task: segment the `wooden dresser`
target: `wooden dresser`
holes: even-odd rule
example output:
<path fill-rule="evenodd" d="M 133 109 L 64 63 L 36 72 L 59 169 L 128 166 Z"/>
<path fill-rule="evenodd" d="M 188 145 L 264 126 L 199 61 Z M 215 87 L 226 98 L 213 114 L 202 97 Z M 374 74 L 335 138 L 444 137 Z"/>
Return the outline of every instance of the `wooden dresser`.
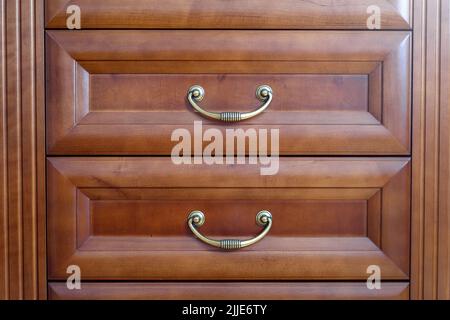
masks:
<path fill-rule="evenodd" d="M 14 74 L 14 62 L 22 67 L 20 88 L 6 76 L 7 97 L 3 124 L 6 135 L 4 149 L 4 231 L 3 243 L 5 298 L 94 299 L 393 299 L 450 298 L 449 198 L 448 91 L 449 57 L 449 1 L 372 0 L 310 1 L 288 0 L 162 0 L 46 1 L 2 1 L 6 35 L 19 30 L 18 43 L 22 51 L 13 54 L 14 38 L 3 39 L 8 65 L 3 75 Z M 225 135 L 231 130 L 279 133 L 279 169 L 276 174 L 262 175 L 259 167 L 244 159 L 245 164 L 208 164 L 203 161 L 175 165 L 171 155 L 178 140 L 173 138 L 176 130 L 194 131 L 201 120 L 201 130 Z M 82 290 L 69 290 L 66 284 L 70 265 L 81 269 Z M 81 30 L 68 30 L 67 20 L 73 4 L 80 8 Z M 375 267 L 381 271 L 381 289 L 369 289 L 367 282 Z M 193 142 L 189 152 L 200 158 L 208 141 Z M 380 27 L 368 30 L 380 12 Z M 260 104 L 262 113 L 244 115 Z M 19 123 L 19 135 L 12 135 L 14 123 Z M 252 156 L 252 148 L 245 148 L 243 156 Z M 16 90 L 22 99 L 13 100 Z M 24 107 L 31 100 L 30 112 Z"/>

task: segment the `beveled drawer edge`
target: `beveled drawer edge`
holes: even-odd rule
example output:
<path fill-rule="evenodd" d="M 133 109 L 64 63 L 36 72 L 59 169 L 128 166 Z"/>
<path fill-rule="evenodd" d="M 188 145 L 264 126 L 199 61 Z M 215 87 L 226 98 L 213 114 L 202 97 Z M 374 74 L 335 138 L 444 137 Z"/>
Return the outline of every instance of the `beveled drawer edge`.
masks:
<path fill-rule="evenodd" d="M 96 282 L 82 283 L 82 290 L 67 290 L 66 283 L 58 282 L 49 282 L 49 300 L 56 300 L 169 300 L 303 300 L 369 300 L 373 299 L 390 300 L 409 300 L 409 282 L 392 282 L 382 283 L 381 290 L 369 290 L 365 282 L 261 282 L 247 283 L 231 282 L 196 282 L 180 283 L 168 282 L 164 283 L 136 282 L 120 282 L 115 283 L 107 282 Z"/>

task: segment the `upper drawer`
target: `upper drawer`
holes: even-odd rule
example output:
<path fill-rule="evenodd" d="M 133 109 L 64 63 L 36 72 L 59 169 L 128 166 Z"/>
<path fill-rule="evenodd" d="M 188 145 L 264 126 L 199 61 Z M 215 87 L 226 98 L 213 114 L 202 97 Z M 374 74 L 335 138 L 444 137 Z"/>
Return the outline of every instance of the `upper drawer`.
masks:
<path fill-rule="evenodd" d="M 183 128 L 193 133 L 194 120 L 203 120 L 203 129 L 216 128 L 224 133 L 227 128 L 254 129 L 279 129 L 280 153 L 286 155 L 331 155 L 338 154 L 361 155 L 410 155 L 410 32 L 382 31 L 378 32 L 346 31 L 124 31 L 81 31 L 77 32 L 53 30 L 47 32 L 47 104 L 48 150 L 51 155 L 88 154 L 143 154 L 170 155 L 175 144 L 171 138 L 175 130 Z M 193 108 L 186 99 L 189 88 L 196 84 L 205 87 L 206 96 L 200 105 L 211 111 L 250 111 L 260 102 L 255 99 L 255 89 L 265 83 L 273 88 L 273 101 L 267 110 L 259 116 L 235 125 L 204 119 Z"/>
<path fill-rule="evenodd" d="M 61 0 L 46 0 L 46 6 L 47 28 L 66 28 L 67 8 L 74 3 L 81 8 L 81 25 L 82 29 L 93 28 L 160 28 L 189 29 L 367 29 L 367 21 L 372 13 L 370 6 L 376 6 L 380 9 L 381 29 L 411 29 L 411 9 L 412 5 L 410 0 L 323 0 L 310 1 L 288 0 L 248 0 L 244 1 L 234 0 L 229 1 L 219 0 L 112 0 L 102 1 L 80 0 L 75 1 Z"/>

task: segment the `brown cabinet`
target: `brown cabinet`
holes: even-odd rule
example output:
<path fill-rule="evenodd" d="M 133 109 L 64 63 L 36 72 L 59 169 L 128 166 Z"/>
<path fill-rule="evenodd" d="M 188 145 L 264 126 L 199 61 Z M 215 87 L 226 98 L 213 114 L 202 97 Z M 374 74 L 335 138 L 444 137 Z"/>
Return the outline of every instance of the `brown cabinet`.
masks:
<path fill-rule="evenodd" d="M 77 0 L 3 0 L 0 7 L 2 63 L 0 99 L 0 206 L 0 299 L 420 299 L 450 299 L 449 120 L 450 0 L 324 0 L 316 1 L 276 0 L 221 1 L 217 0 Z M 271 144 L 268 150 L 280 161 L 274 175 L 262 175 L 260 167 L 249 162 L 207 165 L 204 161 L 176 165 L 170 157 L 178 141 L 172 135 L 177 128 L 193 134 L 195 123 L 201 121 L 203 133 L 210 129 L 225 136 L 228 130 L 279 130 L 279 148 Z M 66 286 L 69 265 L 81 268 L 82 290 L 69 290 Z M 79 5 L 82 31 L 67 29 L 68 6 Z M 213 155 L 254 155 L 254 148 L 226 149 L 226 141 Z M 212 139 L 203 138 L 182 152 L 199 157 Z M 382 289 L 370 291 L 366 282 L 376 267 L 381 271 Z M 380 27 L 371 31 L 368 23 L 380 12 Z"/>
<path fill-rule="evenodd" d="M 65 27 L 58 1 L 47 1 L 46 61 L 47 79 L 47 222 L 49 298 L 205 298 L 208 290 L 217 298 L 284 298 L 299 299 L 406 298 L 410 279 L 411 195 L 411 71 L 412 34 L 410 28 L 409 1 L 376 1 L 384 14 L 384 30 L 376 32 L 338 29 L 365 29 L 368 3 L 345 1 L 341 5 L 320 6 L 306 2 L 287 1 L 237 4 L 218 1 L 188 3 L 179 1 L 82 2 L 85 30 L 80 31 L 56 30 Z M 181 127 L 193 133 L 195 121 L 202 121 L 203 130 L 215 129 L 225 134 L 227 129 L 279 129 L 279 172 L 272 176 L 262 176 L 257 165 L 175 165 L 170 157 L 174 144 L 172 133 Z M 204 118 L 186 98 L 192 85 L 201 85 L 206 92 L 201 106 L 209 112 L 229 112 L 251 111 L 258 102 L 254 93 L 259 85 L 269 85 L 274 96 L 264 113 L 243 122 L 230 123 Z M 249 247 L 231 251 L 215 248 L 199 241 L 187 224 L 190 212 L 201 211 L 208 221 L 195 229 L 209 239 L 250 239 L 262 231 L 255 223 L 255 215 L 263 209 L 272 213 L 271 229 L 263 240 Z M 61 284 L 66 278 L 68 265 L 80 266 L 84 280 L 93 281 L 78 294 L 69 293 Z M 391 281 L 385 290 L 375 293 L 367 288 L 368 270 L 372 265 L 380 267 L 383 281 Z M 263 20 L 255 7 L 271 10 L 270 18 Z M 182 289 L 172 281 L 198 281 Z M 200 157 L 203 151 L 193 145 L 189 153 Z M 239 240 L 228 240 L 219 246 L 234 247 Z M 118 285 L 99 281 L 122 281 Z M 309 155 L 333 158 L 305 158 Z M 149 281 L 139 285 L 132 281 Z M 166 281 L 156 285 L 150 281 Z"/>

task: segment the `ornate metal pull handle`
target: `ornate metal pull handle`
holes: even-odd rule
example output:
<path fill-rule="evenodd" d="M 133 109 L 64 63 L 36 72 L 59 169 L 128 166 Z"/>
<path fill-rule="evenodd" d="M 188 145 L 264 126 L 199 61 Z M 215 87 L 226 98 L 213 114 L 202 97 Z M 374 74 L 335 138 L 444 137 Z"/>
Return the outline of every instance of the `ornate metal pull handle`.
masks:
<path fill-rule="evenodd" d="M 188 100 L 194 109 L 204 116 L 204 117 L 222 121 L 225 122 L 238 122 L 252 118 L 264 112 L 268 108 L 272 101 L 273 97 L 273 91 L 271 87 L 266 85 L 261 86 L 257 89 L 256 93 L 256 97 L 264 104 L 254 111 L 242 113 L 243 112 L 223 112 L 219 113 L 215 112 L 210 112 L 205 110 L 198 105 L 197 102 L 201 102 L 205 96 L 205 90 L 201 86 L 195 85 L 189 89 L 188 94 Z"/>
<path fill-rule="evenodd" d="M 247 240 L 213 240 L 206 237 L 201 234 L 197 229 L 204 224 L 206 219 L 204 214 L 200 211 L 193 211 L 188 218 L 188 225 L 190 229 L 198 239 L 207 244 L 214 247 L 220 248 L 226 250 L 235 250 L 244 248 L 255 244 L 264 238 L 269 232 L 272 226 L 272 216 L 270 212 L 266 211 L 262 211 L 257 214 L 256 218 L 256 222 L 258 226 L 264 227 L 263 232 L 255 238 Z"/>

